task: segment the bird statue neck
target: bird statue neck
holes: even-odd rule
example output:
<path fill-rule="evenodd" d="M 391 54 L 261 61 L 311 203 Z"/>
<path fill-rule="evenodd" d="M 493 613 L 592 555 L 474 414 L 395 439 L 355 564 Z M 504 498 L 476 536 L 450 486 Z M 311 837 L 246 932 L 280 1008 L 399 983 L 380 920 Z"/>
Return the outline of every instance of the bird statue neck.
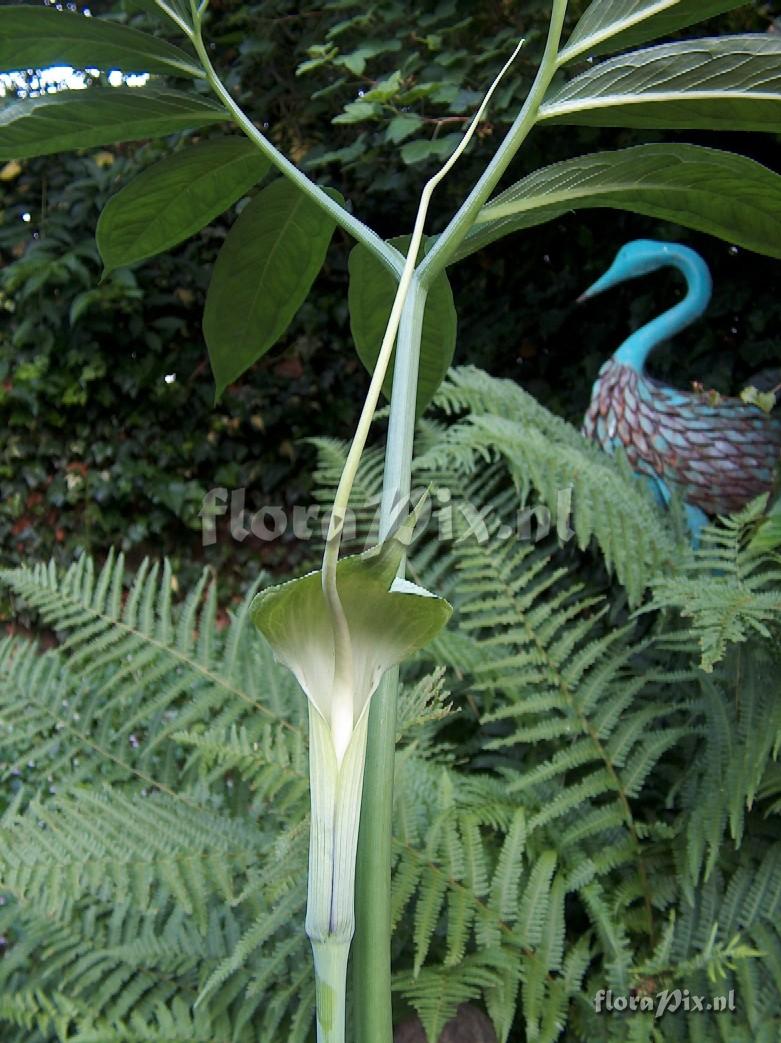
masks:
<path fill-rule="evenodd" d="M 665 244 L 660 250 L 660 267 L 671 266 L 677 268 L 683 275 L 687 284 L 687 292 L 683 300 L 631 334 L 615 353 L 615 360 L 640 372 L 644 369 L 648 356 L 655 347 L 686 327 L 706 310 L 711 295 L 712 283 L 709 271 L 704 261 L 692 249 L 676 244 Z"/>

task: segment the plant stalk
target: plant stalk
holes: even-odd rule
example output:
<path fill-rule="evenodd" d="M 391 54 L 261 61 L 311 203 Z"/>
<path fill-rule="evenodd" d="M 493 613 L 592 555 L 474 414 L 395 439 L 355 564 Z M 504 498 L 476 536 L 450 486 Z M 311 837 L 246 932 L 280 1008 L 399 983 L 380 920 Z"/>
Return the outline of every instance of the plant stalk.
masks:
<path fill-rule="evenodd" d="M 385 675 L 373 697 L 369 713 L 369 729 L 356 869 L 356 928 L 353 943 L 352 981 L 353 985 L 353 1021 L 356 1043 L 391 1043 L 393 1035 L 391 992 L 391 924 L 390 919 L 391 881 L 392 794 L 395 753 L 395 745 L 385 741 L 388 734 L 395 736 L 399 671 L 397 666 Z"/>
<path fill-rule="evenodd" d="M 391 839 L 398 670 L 386 676 L 371 703 L 356 877 L 356 928 L 353 971 L 356 1043 L 393 1043 L 390 961 Z M 392 528 L 401 507 L 409 500 L 421 334 L 428 287 L 452 256 L 534 122 L 537 110 L 555 69 L 555 61 L 567 0 L 556 0 L 546 55 L 549 63 L 540 72 L 523 109 L 499 152 L 472 194 L 419 267 L 407 298 L 397 341 L 380 519 L 380 540 Z"/>
<path fill-rule="evenodd" d="M 413 454 L 420 348 L 425 307 L 428 290 L 417 279 L 411 288 L 402 317 L 397 344 L 392 393 L 392 406 L 390 411 L 380 515 L 379 539 L 383 541 L 394 524 L 399 510 L 409 501 L 411 488 L 411 469 Z"/>
<path fill-rule="evenodd" d="M 393 1034 L 391 992 L 391 850 L 396 718 L 399 672 L 397 667 L 385 676 L 373 698 L 369 712 L 369 725 L 356 873 L 356 930 L 353 946 L 354 1023 L 357 1043 L 390 1043 Z M 415 280 L 406 302 L 397 341 L 392 400 L 387 445 L 380 520 L 380 540 L 395 526 L 399 511 L 409 502 L 421 333 L 426 297 L 426 290 Z"/>
<path fill-rule="evenodd" d="M 317 1043 L 344 1043 L 346 1020 L 346 984 L 347 966 L 350 946 L 350 942 L 329 940 L 313 943 L 316 987 L 317 1033 Z"/>

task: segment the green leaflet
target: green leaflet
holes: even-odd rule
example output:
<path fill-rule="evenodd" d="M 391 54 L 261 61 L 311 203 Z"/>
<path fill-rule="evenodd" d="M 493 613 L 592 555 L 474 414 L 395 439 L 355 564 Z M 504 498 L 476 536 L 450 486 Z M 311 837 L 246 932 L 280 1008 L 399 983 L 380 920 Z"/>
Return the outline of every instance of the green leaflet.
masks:
<path fill-rule="evenodd" d="M 595 0 L 586 10 L 559 56 L 560 62 L 565 62 L 581 56 L 603 54 L 638 45 L 674 33 L 683 28 L 741 6 L 744 0 Z"/>
<path fill-rule="evenodd" d="M 370 374 L 374 370 L 398 283 L 385 267 L 364 246 L 356 245 L 351 252 L 349 260 L 349 305 L 351 329 L 359 357 Z M 422 329 L 416 411 L 417 417 L 422 414 L 436 392 L 452 362 L 456 346 L 457 316 L 449 282 L 444 272 L 435 281 L 428 295 Z M 395 348 L 383 385 L 383 392 L 388 399 L 391 395 L 395 358 Z M 410 236 L 389 240 L 402 254 L 408 249 Z"/>
<path fill-rule="evenodd" d="M 777 550 L 781 544 L 781 498 L 777 498 L 769 510 L 767 517 L 757 530 L 750 543 L 752 549 L 765 552 Z"/>
<path fill-rule="evenodd" d="M 719 150 L 684 144 L 648 144 L 618 151 L 583 156 L 536 171 L 490 201 L 482 210 L 457 255 L 457 260 L 508 234 L 554 219 L 573 210 L 592 207 L 606 207 L 625 210 L 687 226 L 770 256 L 781 257 L 781 177 L 753 160 Z"/>
<path fill-rule="evenodd" d="M 609 59 L 563 85 L 539 109 L 539 120 L 563 123 L 644 128 L 750 130 L 773 132 L 781 129 L 781 40 L 770 35 L 744 35 L 666 44 Z"/>
<path fill-rule="evenodd" d="M 709 674 L 725 657 L 730 645 L 737 646 L 759 635 L 771 641 L 781 615 L 781 558 L 773 553 L 772 532 L 769 543 L 757 538 L 756 526 L 763 519 L 767 501 L 766 493 L 750 503 L 739 513 L 719 519 L 719 525 L 712 524 L 703 530 L 701 546 L 695 551 L 693 563 L 685 573 L 679 575 L 662 573 L 652 583 L 652 600 L 638 612 L 674 609 L 690 624 L 689 637 L 697 636 L 701 651 L 700 667 Z"/>
<path fill-rule="evenodd" d="M 217 258 L 207 295 L 203 326 L 216 386 L 216 397 L 270 349 L 284 332 L 306 297 L 323 263 L 335 225 L 334 221 L 287 179 L 278 179 L 254 197 L 241 213 L 231 229 Z M 329 190 L 332 197 L 341 199 L 335 191 Z"/>
<path fill-rule="evenodd" d="M 203 72 L 193 57 L 162 39 L 117 23 L 65 11 L 27 4 L 0 8 L 0 71 L 9 72 L 31 68 L 40 69 L 58 65 L 68 65 L 77 68 L 119 69 L 125 72 L 148 72 L 174 76 L 203 77 Z"/>
<path fill-rule="evenodd" d="M 145 259 L 176 245 L 194 234 L 234 203 L 265 175 L 270 163 L 252 143 L 242 137 L 213 139 L 191 146 L 164 159 L 145 170 L 110 200 L 100 216 L 97 228 L 97 243 L 107 271 Z"/>
<path fill-rule="evenodd" d="M 16 101 L 0 109 L 0 159 L 20 159 L 74 149 L 88 148 L 129 140 L 158 137 L 226 120 L 225 111 L 218 105 L 193 94 L 147 88 L 118 87 L 109 89 L 75 90 Z"/>

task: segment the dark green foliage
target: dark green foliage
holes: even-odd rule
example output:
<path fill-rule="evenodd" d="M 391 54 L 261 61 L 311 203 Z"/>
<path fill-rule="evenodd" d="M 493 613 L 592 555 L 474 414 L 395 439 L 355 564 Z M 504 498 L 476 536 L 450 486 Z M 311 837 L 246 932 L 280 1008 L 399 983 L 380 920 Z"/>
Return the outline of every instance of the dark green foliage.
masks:
<path fill-rule="evenodd" d="M 87 148 L 166 135 L 224 121 L 224 111 L 213 101 L 174 91 L 163 91 L 151 88 L 135 89 L 117 88 L 111 91 L 64 91 L 58 94 L 46 94 L 7 105 L 2 113 L 4 118 L 0 133 L 0 159 L 12 160 L 62 152 L 80 147 Z"/>
<path fill-rule="evenodd" d="M 270 163 L 244 136 L 235 135 L 210 140 L 174 153 L 135 177 L 125 189 L 113 196 L 101 213 L 96 232 L 97 244 L 107 271 L 151 257 L 179 244 L 198 232 L 245 195 L 267 172 Z"/>
<path fill-rule="evenodd" d="M 289 332 L 285 357 L 276 353 L 259 364 L 257 376 L 230 391 L 223 406 L 213 410 L 213 387 L 199 322 L 212 261 L 226 231 L 224 226 L 203 233 L 171 255 L 162 255 L 135 269 L 119 269 L 100 284 L 101 267 L 93 237 L 98 213 L 111 194 L 145 163 L 161 158 L 160 148 L 151 146 L 137 156 L 104 152 L 59 159 L 56 169 L 43 160 L 32 161 L 17 179 L 4 185 L 6 222 L 0 234 L 2 258 L 0 348 L 2 431 L 0 542 L 4 561 L 44 558 L 54 552 L 69 560 L 82 547 L 105 547 L 117 541 L 136 563 L 145 552 L 167 549 L 177 572 L 193 583 L 203 557 L 215 567 L 230 559 L 236 573 L 260 552 L 272 563 L 291 554 L 290 544 L 262 543 L 251 535 L 242 542 L 229 538 L 229 518 L 220 519 L 219 543 L 203 549 L 199 514 L 204 496 L 212 487 L 245 488 L 248 513 L 267 503 L 299 502 L 309 484 L 306 461 L 312 457 L 300 439 L 326 429 L 346 435 L 356 412 L 350 402 L 364 384 L 359 361 L 342 351 L 330 354 L 334 339 L 347 342 L 346 258 L 336 258 L 318 298 L 305 306 Z"/>
<path fill-rule="evenodd" d="M 769 34 L 746 35 L 663 44 L 606 60 L 567 82 L 541 105 L 540 118 L 558 123 L 668 130 L 748 130 L 774 132 L 781 129 L 781 80 L 778 74 L 781 45 Z M 668 111 L 661 102 L 669 91 L 680 92 L 680 98 Z M 745 79 L 746 62 L 751 62 L 755 79 Z"/>
<path fill-rule="evenodd" d="M 19 174 L 4 168 L 0 188 L 3 223 L 0 232 L 0 447 L 0 544 L 5 562 L 56 555 L 67 562 L 79 549 L 121 545 L 137 561 L 145 552 L 169 555 L 182 582 L 194 582 L 193 558 L 222 569 L 227 591 L 238 585 L 246 558 L 292 565 L 296 554 L 289 543 L 231 539 L 227 517 L 218 519 L 218 544 L 202 549 L 198 511 L 209 488 L 247 489 L 248 512 L 266 503 L 300 501 L 309 494 L 312 454 L 302 439 L 325 431 L 341 437 L 349 433 L 366 380 L 355 357 L 345 308 L 347 244 L 340 232 L 312 294 L 277 348 L 229 391 L 217 412 L 200 324 L 209 272 L 235 210 L 173 253 L 115 273 L 103 282 L 93 236 L 105 202 L 169 151 L 154 143 L 25 161 Z M 417 191 L 445 137 L 460 127 L 520 35 L 528 42 L 492 103 L 488 121 L 454 177 L 435 194 L 431 228 L 437 230 L 496 146 L 538 59 L 547 3 L 494 7 L 463 2 L 411 5 L 392 0 L 370 6 L 274 0 L 271 4 L 214 6 L 209 31 L 230 88 L 280 149 L 345 196 L 356 213 L 389 238 L 409 230 Z M 472 362 L 515 380 L 560 415 L 579 423 L 598 366 L 626 334 L 677 294 L 676 277 L 666 274 L 617 290 L 610 310 L 598 305 L 577 310 L 571 302 L 608 262 L 621 242 L 639 236 L 682 238 L 701 251 L 713 270 L 716 292 L 708 317 L 653 360 L 660 376 L 682 385 L 692 378 L 725 392 L 739 389 L 757 371 L 775 363 L 781 310 L 772 263 L 646 218 L 614 213 L 606 236 L 604 214 L 586 211 L 554 222 L 493 245 L 490 257 L 471 257 L 448 272 L 460 305 L 456 362 Z M 566 156 L 635 143 L 627 133 L 573 128 L 533 135 L 521 169 L 510 169 L 508 181 Z M 99 3 L 92 13 L 110 13 L 159 39 L 176 34 L 141 5 Z M 715 32 L 764 31 L 767 21 L 749 5 L 703 28 Z M 382 84 L 359 123 L 330 122 L 358 93 Z M 743 135 L 733 145 L 772 167 L 772 146 Z M 397 141 L 416 148 L 419 161 L 409 166 L 397 153 Z M 585 5 L 572 3 L 572 22 Z"/>
<path fill-rule="evenodd" d="M 4 72 L 67 65 L 78 68 L 121 69 L 126 72 L 143 72 L 199 78 L 203 75 L 195 57 L 150 34 L 142 34 L 132 28 L 96 18 L 86 23 L 73 12 L 27 4 L 23 5 L 4 5 L 0 13 L 0 67 Z"/>
<path fill-rule="evenodd" d="M 568 210 L 593 207 L 628 210 L 692 227 L 771 256 L 780 257 L 779 235 L 772 230 L 781 211 L 781 180 L 768 169 L 744 157 L 691 145 L 655 144 L 579 157 L 535 172 L 491 200 L 464 241 L 458 256 L 466 256 L 503 236 L 564 215 Z"/>

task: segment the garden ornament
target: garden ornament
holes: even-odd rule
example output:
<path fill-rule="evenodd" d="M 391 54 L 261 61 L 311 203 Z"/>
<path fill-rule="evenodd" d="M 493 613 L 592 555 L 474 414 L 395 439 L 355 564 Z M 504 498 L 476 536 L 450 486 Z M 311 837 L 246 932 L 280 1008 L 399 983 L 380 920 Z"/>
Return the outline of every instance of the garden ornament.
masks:
<path fill-rule="evenodd" d="M 685 298 L 631 334 L 600 369 L 583 425 L 583 433 L 611 453 L 621 445 L 635 471 L 647 478 L 659 502 L 667 505 L 674 489 L 681 495 L 694 544 L 709 516 L 737 511 L 752 499 L 769 490 L 781 455 L 781 420 L 756 404 L 704 390 L 681 391 L 647 376 L 645 368 L 650 353 L 703 314 L 711 297 L 712 283 L 707 265 L 695 251 L 683 245 L 639 239 L 622 246 L 608 271 L 578 299 L 584 301 L 620 283 L 671 265 L 681 272 L 687 283 Z"/>

